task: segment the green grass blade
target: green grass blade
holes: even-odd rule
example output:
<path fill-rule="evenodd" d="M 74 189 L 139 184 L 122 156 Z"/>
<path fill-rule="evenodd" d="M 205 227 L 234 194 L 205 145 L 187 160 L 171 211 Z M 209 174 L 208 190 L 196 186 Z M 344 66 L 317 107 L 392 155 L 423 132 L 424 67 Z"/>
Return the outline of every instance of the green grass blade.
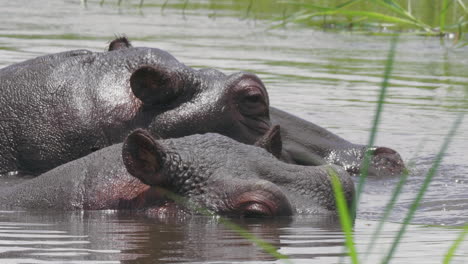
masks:
<path fill-rule="evenodd" d="M 462 0 L 457 0 L 457 3 L 461 6 L 465 13 L 466 11 L 467 13 L 467 9 L 465 5 Z"/>
<path fill-rule="evenodd" d="M 295 1 L 282 1 L 282 3 L 286 3 L 286 4 L 298 6 L 302 8 L 309 9 L 319 10 L 324 11 L 332 11 L 346 7 L 350 6 L 353 4 L 363 1 L 364 0 L 350 0 L 346 2 L 345 3 L 339 4 L 334 7 L 332 7 L 320 6 L 309 3 L 299 3 Z"/>
<path fill-rule="evenodd" d="M 406 169 L 396 185 L 391 197 L 385 208 L 384 213 L 379 221 L 378 225 L 372 235 L 370 242 L 367 247 L 364 262 L 365 262 L 367 258 L 371 253 L 376 241 L 380 234 L 393 209 L 397 199 L 403 189 L 404 185 L 406 182 L 412 167 L 415 165 L 416 155 L 420 153 L 423 146 L 424 140 L 418 144 L 415 153 L 414 151 L 414 156 L 410 158 L 409 162 L 407 164 L 407 169 Z"/>
<path fill-rule="evenodd" d="M 383 215 L 379 221 L 378 225 L 373 233 L 370 241 L 366 249 L 366 253 L 365 257 L 367 258 L 371 253 L 376 241 L 380 234 L 385 224 L 393 209 L 397 199 L 403 189 L 403 187 L 406 182 L 409 175 L 409 170 L 406 170 L 400 178 L 392 194 L 391 198 L 387 204 Z M 408 163 L 408 167 L 413 167 L 415 162 L 411 161 Z M 415 152 L 419 154 L 419 151 Z"/>
<path fill-rule="evenodd" d="M 394 1 L 390 0 L 375 0 L 373 1 L 380 5 L 388 8 L 398 14 L 404 17 L 406 17 L 414 21 L 418 21 L 413 15 L 396 3 Z"/>
<path fill-rule="evenodd" d="M 348 250 L 348 254 L 351 258 L 352 263 L 356 264 L 360 263 L 358 257 L 354 242 L 353 236 L 352 223 L 353 216 L 350 214 L 347 203 L 345 199 L 341 183 L 336 173 L 332 168 L 328 172 L 329 176 L 330 174 L 333 189 L 341 226 L 343 231 L 345 235 L 345 245 Z"/>
<path fill-rule="evenodd" d="M 416 25 L 426 31 L 431 31 L 431 30 L 430 26 L 417 19 L 407 11 L 392 0 L 374 0 L 373 2 L 389 9 L 401 16 L 411 21 Z"/>
<path fill-rule="evenodd" d="M 159 187 L 155 187 L 161 194 L 167 197 L 175 202 L 179 205 L 181 205 L 191 209 L 193 211 L 205 216 L 214 216 L 218 218 L 218 221 L 237 233 L 237 234 L 246 239 L 250 241 L 269 254 L 274 257 L 282 260 L 287 263 L 293 263 L 289 260 L 288 256 L 280 253 L 277 250 L 274 246 L 266 241 L 259 238 L 245 229 L 238 225 L 234 223 L 228 219 L 215 214 L 209 210 L 205 208 L 200 207 L 192 203 L 187 199 L 181 196 L 167 190 Z"/>
<path fill-rule="evenodd" d="M 444 257 L 442 264 L 449 264 L 453 257 L 456 251 L 459 246 L 465 239 L 468 233 L 468 225 L 465 225 L 465 226 L 462 231 L 454 242 L 448 250 Z"/>
<path fill-rule="evenodd" d="M 293 1 L 285 1 L 281 3 L 284 3 L 290 5 L 297 6 L 301 7 L 300 8 L 318 10 L 325 11 L 329 11 L 334 10 L 336 9 L 332 7 L 328 7 L 320 6 L 308 3 L 300 3 Z"/>
<path fill-rule="evenodd" d="M 377 106 L 369 139 L 368 146 L 369 150 L 374 144 L 377 132 L 378 125 L 380 121 L 380 117 L 383 110 L 383 106 L 387 88 L 388 88 L 390 76 L 393 69 L 393 65 L 398 39 L 398 35 L 396 35 L 392 38 L 389 52 L 387 58 L 382 82 Z M 371 152 L 368 150 L 365 154 L 361 168 L 361 172 L 356 192 L 356 196 L 354 200 L 353 204 L 352 213 L 356 212 L 359 199 L 364 187 L 365 181 L 367 177 L 370 160 L 371 156 Z"/>
<path fill-rule="evenodd" d="M 429 185 L 437 171 L 438 167 L 439 167 L 451 141 L 458 128 L 462 122 L 465 113 L 463 112 L 458 115 L 449 132 L 445 138 L 442 146 L 436 157 L 435 161 L 429 170 L 423 183 L 415 199 L 411 205 L 407 215 L 404 220 L 403 224 L 394 240 L 394 241 L 389 251 L 382 261 L 383 264 L 389 263 L 393 256 L 400 241 L 416 211 Z"/>
<path fill-rule="evenodd" d="M 288 258 L 287 256 L 282 254 L 278 252 L 274 246 L 267 242 L 257 237 L 243 228 L 236 224 L 226 218 L 219 218 L 219 222 L 223 224 L 227 227 L 234 231 L 241 236 L 246 239 L 252 242 L 262 249 L 263 250 L 272 256 L 278 259 L 281 259 L 287 263 L 292 263 Z"/>
<path fill-rule="evenodd" d="M 454 1 L 444 0 L 442 2 L 442 9 L 440 13 L 440 20 L 439 24 L 440 32 L 444 32 L 445 30 L 446 15 L 450 4 Z"/>
<path fill-rule="evenodd" d="M 335 6 L 336 9 L 340 9 L 346 7 L 348 7 L 354 4 L 363 1 L 361 0 L 351 0 L 344 3 L 340 4 L 339 4 Z"/>
<path fill-rule="evenodd" d="M 414 26 L 421 27 L 420 24 L 416 23 L 413 21 L 393 16 L 385 15 L 380 13 L 367 11 L 358 11 L 348 10 L 336 9 L 338 10 L 333 10 L 321 12 L 312 13 L 304 15 L 300 20 L 309 19 L 316 16 L 332 15 L 341 14 L 346 16 L 355 17 L 365 17 L 380 21 L 393 23 L 398 24 L 405 24 Z"/>

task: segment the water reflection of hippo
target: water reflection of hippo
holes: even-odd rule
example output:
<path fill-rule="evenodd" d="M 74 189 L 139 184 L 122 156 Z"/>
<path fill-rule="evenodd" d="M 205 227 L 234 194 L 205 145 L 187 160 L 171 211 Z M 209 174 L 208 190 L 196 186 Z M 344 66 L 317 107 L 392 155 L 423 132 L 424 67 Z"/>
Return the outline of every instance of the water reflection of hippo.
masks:
<path fill-rule="evenodd" d="M 176 139 L 156 140 L 147 132 L 140 129 L 129 135 L 123 144 L 116 144 L 79 159 L 60 166 L 46 173 L 0 191 L 0 203 L 3 208 L 50 209 L 68 210 L 143 209 L 149 214 L 166 214 L 179 210 L 180 206 L 163 197 L 156 185 L 186 198 L 192 203 L 219 214 L 238 216 L 287 216 L 298 213 L 303 214 L 335 214 L 335 203 L 328 170 L 334 169 L 342 183 L 348 203 L 353 199 L 354 186 L 347 172 L 337 165 L 311 166 L 304 166 L 288 164 L 278 160 L 263 148 L 244 144 L 218 134 L 193 135 Z M 281 149 L 278 129 L 272 128 L 260 139 L 258 144 L 273 150 Z"/>
<path fill-rule="evenodd" d="M 0 102 L 0 174 L 15 171 L 37 175 L 57 166 L 86 155 L 96 150 L 121 142 L 130 131 L 136 128 L 145 128 L 165 138 L 180 137 L 198 133 L 215 132 L 225 135 L 243 143 L 252 144 L 271 127 L 270 113 L 274 123 L 281 124 L 284 137 L 283 159 L 292 163 L 311 165 L 335 163 L 345 167 L 351 172 L 357 172 L 365 146 L 352 144 L 317 126 L 269 106 L 268 96 L 263 84 L 255 75 L 243 72 L 227 75 L 212 69 L 195 70 L 182 64 L 165 51 L 152 48 L 133 48 L 125 38 L 118 38 L 111 43 L 107 52 L 93 52 L 85 50 L 78 50 L 39 57 L 4 68 L 0 72 L 1 85 Z M 386 148 L 380 148 L 375 152 L 377 156 L 372 166 L 385 175 L 394 172 L 400 172 L 404 166 L 398 153 Z"/>

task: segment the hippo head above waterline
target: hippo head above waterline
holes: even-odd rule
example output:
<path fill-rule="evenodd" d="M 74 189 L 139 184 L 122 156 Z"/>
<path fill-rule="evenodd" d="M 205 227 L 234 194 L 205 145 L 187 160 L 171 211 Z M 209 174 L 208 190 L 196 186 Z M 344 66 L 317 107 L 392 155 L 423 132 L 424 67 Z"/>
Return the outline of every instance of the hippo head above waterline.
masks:
<path fill-rule="evenodd" d="M 11 172 L 35 175 L 113 144 L 122 142 L 128 133 L 137 128 L 144 128 L 157 135 L 167 138 L 181 137 L 193 134 L 211 132 L 220 133 L 245 144 L 253 144 L 274 124 L 280 124 L 283 137 L 283 151 L 275 156 L 287 162 L 304 165 L 338 164 L 351 173 L 359 173 L 366 146 L 348 142 L 322 127 L 270 106 L 267 92 L 261 80 L 255 74 L 240 72 L 227 75 L 215 69 L 193 69 L 181 63 L 170 54 L 160 49 L 132 46 L 126 38 L 117 38 L 109 44 L 108 51 L 98 52 L 79 50 L 47 55 L 9 66 L 0 70 L 0 147 L 0 174 Z M 369 171 L 377 176 L 398 175 L 404 170 L 404 164 L 398 153 L 388 148 L 376 148 Z"/>
<path fill-rule="evenodd" d="M 194 135 L 173 139 L 156 139 L 146 131 L 139 129 L 130 134 L 123 144 L 118 144 L 102 149 L 82 158 L 60 166 L 44 174 L 8 188 L 0 189 L 0 200 L 1 208 L 15 209 L 19 208 L 41 210 L 47 209 L 62 210 L 138 210 L 150 215 L 157 216 L 182 212 L 197 213 L 209 211 L 218 214 L 231 216 L 262 217 L 290 216 L 295 214 L 336 215 L 336 209 L 330 174 L 335 173 L 342 184 L 346 201 L 350 206 L 354 193 L 354 184 L 344 169 L 335 165 L 305 166 L 283 163 L 265 149 L 274 152 L 281 151 L 281 141 L 278 128 L 274 127 L 255 146 L 243 144 L 222 135 L 210 133 L 201 135 Z"/>
<path fill-rule="evenodd" d="M 268 94 L 261 80 L 253 74 L 242 72 L 226 75 L 214 69 L 195 70 L 182 64 L 167 52 L 153 48 L 130 48 L 127 40 L 121 38 L 112 42 L 108 52 L 95 52 L 79 50 L 54 54 L 36 58 L 1 69 L 0 120 L 0 174 L 13 171 L 18 171 L 36 175 L 110 145 L 121 142 L 130 131 L 136 128 L 148 128 L 150 132 L 166 138 L 180 137 L 193 134 L 211 132 L 220 133 L 243 143 L 252 144 L 270 128 Z"/>

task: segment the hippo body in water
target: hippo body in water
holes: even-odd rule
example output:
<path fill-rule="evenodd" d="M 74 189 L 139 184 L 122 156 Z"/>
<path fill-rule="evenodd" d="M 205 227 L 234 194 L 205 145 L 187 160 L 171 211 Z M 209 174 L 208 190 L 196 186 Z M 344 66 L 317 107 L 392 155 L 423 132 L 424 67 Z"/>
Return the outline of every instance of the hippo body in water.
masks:
<path fill-rule="evenodd" d="M 0 203 L 2 208 L 13 209 L 98 210 L 109 209 L 139 209 L 149 214 L 156 215 L 171 213 L 190 210 L 168 198 L 161 192 L 162 188 L 185 198 L 192 206 L 205 208 L 217 214 L 236 216 L 262 217 L 287 216 L 295 214 L 336 214 L 335 202 L 330 180 L 329 172 L 332 168 L 341 181 L 348 204 L 353 200 L 354 186 L 348 174 L 342 168 L 335 165 L 311 166 L 303 166 L 284 163 L 262 148 L 244 144 L 218 134 L 195 135 L 174 139 L 155 139 L 146 131 L 139 129 L 130 134 L 123 144 L 118 144 L 102 149 L 80 159 L 67 163 L 39 176 L 0 190 Z M 278 130 L 273 129 L 260 139 L 259 144 L 275 152 L 281 149 Z"/>
<path fill-rule="evenodd" d="M 351 173 L 359 172 L 365 146 L 353 144 L 316 125 L 269 106 L 268 94 L 261 80 L 253 74 L 243 72 L 226 75 L 214 69 L 193 69 L 182 64 L 167 52 L 152 48 L 133 48 L 125 37 L 112 41 L 107 52 L 93 52 L 85 50 L 78 50 L 43 56 L 10 66 L 0 70 L 1 87 L 0 100 L 0 174 L 11 172 L 23 174 L 38 175 L 57 166 L 84 156 L 94 151 L 123 141 L 124 137 L 135 128 L 146 128 L 152 133 L 167 138 L 183 137 L 191 134 L 212 132 L 219 133 L 246 144 L 253 144 L 272 126 L 271 117 L 274 123 L 282 126 L 284 148 L 279 157 L 288 162 L 305 165 L 315 165 L 334 163 L 344 167 Z M 400 173 L 404 166 L 398 153 L 387 148 L 380 148 L 384 151 L 376 151 L 370 171 L 378 171 L 380 176 Z"/>

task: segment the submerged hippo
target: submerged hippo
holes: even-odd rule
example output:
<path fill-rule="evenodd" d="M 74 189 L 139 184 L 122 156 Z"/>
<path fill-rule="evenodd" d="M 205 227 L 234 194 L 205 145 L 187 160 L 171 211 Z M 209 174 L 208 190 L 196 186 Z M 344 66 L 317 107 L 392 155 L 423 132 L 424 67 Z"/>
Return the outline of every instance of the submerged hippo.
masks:
<path fill-rule="evenodd" d="M 283 144 L 281 158 L 286 162 L 304 165 L 312 165 L 335 164 L 343 167 L 350 173 L 354 175 L 360 173 L 365 154 L 368 149 L 367 145 L 354 144 L 342 138 L 319 126 L 283 111 L 270 106 L 270 115 L 272 124 L 279 124 L 281 127 L 281 133 Z M 368 170 L 368 174 L 375 177 L 400 176 L 406 168 L 401 157 L 397 152 L 392 149 L 385 147 L 371 147 L 371 154 Z"/>
<path fill-rule="evenodd" d="M 155 139 L 146 131 L 139 129 L 130 134 L 123 144 L 118 144 L 108 147 L 77 160 L 67 163 L 39 176 L 0 191 L 0 203 L 3 208 L 49 209 L 66 210 L 140 209 L 150 214 L 166 214 L 184 207 L 163 196 L 160 187 L 187 199 L 191 206 L 183 209 L 202 207 L 219 214 L 234 216 L 287 216 L 295 214 L 334 214 L 336 209 L 329 173 L 330 168 L 334 170 L 340 179 L 347 202 L 350 204 L 354 194 L 354 185 L 346 171 L 335 165 L 313 166 L 301 166 L 281 162 L 263 148 L 244 144 L 218 134 L 193 135 L 176 139 Z M 277 128 L 272 128 L 257 144 L 277 152 L 282 147 Z"/>
<path fill-rule="evenodd" d="M 36 175 L 105 147 L 121 142 L 130 131 L 136 128 L 147 128 L 150 132 L 166 138 L 180 137 L 197 133 L 216 132 L 247 144 L 253 144 L 271 127 L 270 113 L 274 123 L 282 126 L 284 147 L 282 153 L 276 156 L 288 162 L 305 165 L 315 165 L 334 163 L 345 167 L 351 173 L 359 172 L 365 146 L 350 143 L 315 125 L 269 106 L 268 94 L 261 80 L 253 74 L 243 72 L 227 75 L 212 69 L 196 70 L 186 66 L 164 51 L 153 48 L 132 47 L 127 38 L 119 38 L 111 42 L 107 52 L 93 52 L 85 50 L 78 50 L 43 56 L 0 69 L 0 147 L 0 173 L 15 172 Z M 377 148 L 370 170 L 381 175 L 397 174 L 405 167 L 398 154 L 389 148 Z"/>

